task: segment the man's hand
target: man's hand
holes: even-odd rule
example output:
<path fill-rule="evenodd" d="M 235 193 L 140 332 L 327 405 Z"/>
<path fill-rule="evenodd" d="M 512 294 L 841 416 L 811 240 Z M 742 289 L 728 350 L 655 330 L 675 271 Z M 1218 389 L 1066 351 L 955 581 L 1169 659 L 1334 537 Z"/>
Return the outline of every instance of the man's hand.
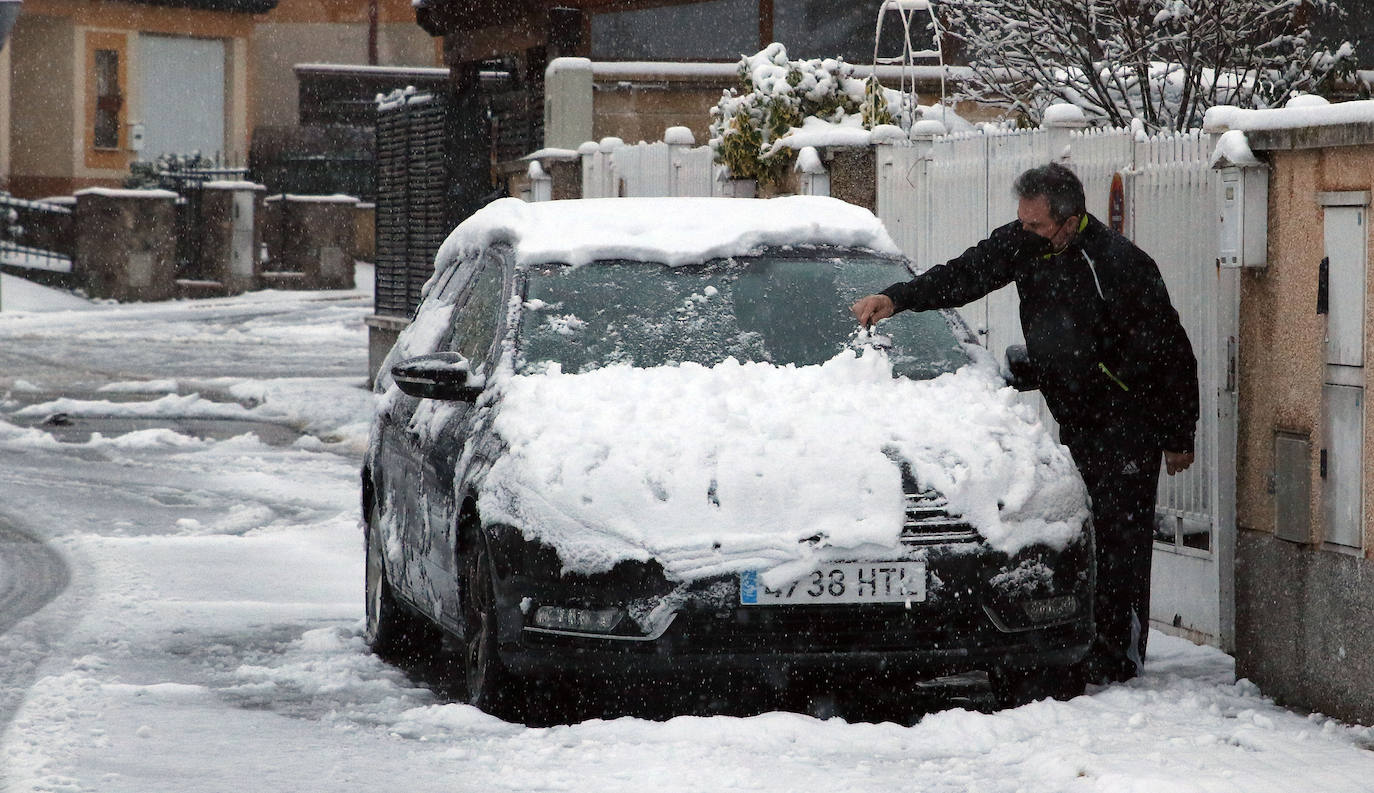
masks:
<path fill-rule="evenodd" d="M 875 294 L 860 299 L 851 306 L 851 311 L 862 327 L 869 328 L 878 321 L 892 316 L 895 312 L 895 306 L 892 300 L 885 295 Z"/>
<path fill-rule="evenodd" d="M 1173 452 L 1165 450 L 1164 453 L 1165 464 L 1168 475 L 1172 476 L 1189 468 L 1194 461 L 1194 452 Z"/>

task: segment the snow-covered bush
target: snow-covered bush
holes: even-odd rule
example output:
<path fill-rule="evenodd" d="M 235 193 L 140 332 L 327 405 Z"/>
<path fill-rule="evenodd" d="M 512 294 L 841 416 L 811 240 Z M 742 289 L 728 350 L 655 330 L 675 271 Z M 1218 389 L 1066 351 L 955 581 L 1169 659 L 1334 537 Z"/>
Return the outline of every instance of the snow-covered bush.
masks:
<path fill-rule="evenodd" d="M 1280 106 L 1295 93 L 1323 93 L 1337 77 L 1351 75 L 1356 62 L 1349 43 L 1332 48 L 1314 42 L 1308 23 L 1310 13 L 1343 14 L 1336 0 L 1040 0 L 1022 3 L 999 0 L 943 0 L 937 5 L 945 31 L 965 46 L 975 76 L 964 85 L 966 97 L 1010 108 L 1024 123 L 1039 124 L 1045 108 L 1060 101 L 1079 105 L 1093 122 L 1124 126 L 1139 118 L 1150 130 L 1198 127 L 1207 108 L 1220 103 L 1250 108 Z"/>
<path fill-rule="evenodd" d="M 893 123 L 904 113 L 899 93 L 882 87 L 875 78 L 862 79 L 854 76 L 854 67 L 840 59 L 789 60 L 784 45 L 775 42 L 756 54 L 742 58 L 739 64 L 741 88 L 726 90 L 712 113 L 710 144 L 716 153 L 717 161 L 726 164 L 734 178 L 758 180 L 762 184 L 777 183 L 794 163 L 796 153 L 790 148 L 772 145 L 810 117 L 836 125 L 848 119 L 861 119 L 864 128 Z"/>

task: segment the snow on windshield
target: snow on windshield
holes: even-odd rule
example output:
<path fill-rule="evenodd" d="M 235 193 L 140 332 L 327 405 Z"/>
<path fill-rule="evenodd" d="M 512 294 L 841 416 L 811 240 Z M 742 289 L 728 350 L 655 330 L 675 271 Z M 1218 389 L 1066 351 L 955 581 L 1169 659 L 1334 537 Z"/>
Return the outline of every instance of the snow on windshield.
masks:
<path fill-rule="evenodd" d="M 999 379 L 990 357 L 926 382 L 893 377 L 892 361 L 884 351 L 844 352 L 823 364 L 798 367 L 728 360 L 711 367 L 690 363 L 649 368 L 614 365 L 581 374 L 563 373 L 556 364 L 542 374 L 509 376 L 501 385 L 503 398 L 494 426 L 510 447 L 491 469 L 478 496 L 484 521 L 508 523 L 556 548 L 567 570 L 586 573 L 605 571 L 621 560 L 657 558 L 671 577 L 687 580 L 751 569 L 763 571 L 768 584 L 786 582 L 817 560 L 897 552 L 905 512 L 900 470 L 891 457 L 907 460 L 920 485 L 938 490 L 997 549 L 1010 553 L 1037 542 L 1061 549 L 1077 536 L 1087 515 L 1084 492 L 1068 455 Z M 820 544 L 802 542 L 820 534 Z"/>

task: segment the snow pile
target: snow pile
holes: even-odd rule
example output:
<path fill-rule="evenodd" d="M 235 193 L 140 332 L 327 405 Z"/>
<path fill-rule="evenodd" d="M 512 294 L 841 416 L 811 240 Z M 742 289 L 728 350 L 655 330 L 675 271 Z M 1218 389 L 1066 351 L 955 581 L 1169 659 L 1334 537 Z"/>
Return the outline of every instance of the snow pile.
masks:
<path fill-rule="evenodd" d="M 791 196 L 765 200 L 717 198 L 613 198 L 527 203 L 513 197 L 492 202 L 458 226 L 447 238 L 435 259 L 439 267 L 460 256 L 499 242 L 513 245 L 519 264 L 566 263 L 575 266 L 606 259 L 654 262 L 673 266 L 747 254 L 768 246 L 841 245 L 900 255 L 900 251 L 877 218 L 866 209 L 829 197 Z"/>
<path fill-rule="evenodd" d="M 710 368 L 695 364 L 642 369 L 616 365 L 576 376 L 553 371 L 507 379 L 494 428 L 510 446 L 486 477 L 478 502 L 485 521 L 511 523 L 557 548 L 567 569 L 587 573 L 606 570 L 620 560 L 657 558 L 671 576 L 686 580 L 747 569 L 771 570 L 771 580 L 783 580 L 818 559 L 897 551 L 905 502 L 896 458 L 908 462 L 917 482 L 948 497 L 950 510 L 976 526 L 992 547 L 1011 553 L 1035 542 L 1061 548 L 1078 535 L 1087 513 L 1083 488 L 1068 457 L 985 361 L 926 382 L 894 377 L 888 355 L 875 349 L 859 355 L 850 350 L 819 366 L 794 367 L 729 360 Z"/>

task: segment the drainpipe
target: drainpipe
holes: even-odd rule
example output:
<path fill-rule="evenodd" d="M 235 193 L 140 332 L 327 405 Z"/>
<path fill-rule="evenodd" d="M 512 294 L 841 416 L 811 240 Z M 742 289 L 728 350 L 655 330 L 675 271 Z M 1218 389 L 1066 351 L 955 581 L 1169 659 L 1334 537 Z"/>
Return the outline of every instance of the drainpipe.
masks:
<path fill-rule="evenodd" d="M 19 14 L 20 8 L 20 0 L 0 0 L 0 49 L 2 49 L 15 22 Z"/>

